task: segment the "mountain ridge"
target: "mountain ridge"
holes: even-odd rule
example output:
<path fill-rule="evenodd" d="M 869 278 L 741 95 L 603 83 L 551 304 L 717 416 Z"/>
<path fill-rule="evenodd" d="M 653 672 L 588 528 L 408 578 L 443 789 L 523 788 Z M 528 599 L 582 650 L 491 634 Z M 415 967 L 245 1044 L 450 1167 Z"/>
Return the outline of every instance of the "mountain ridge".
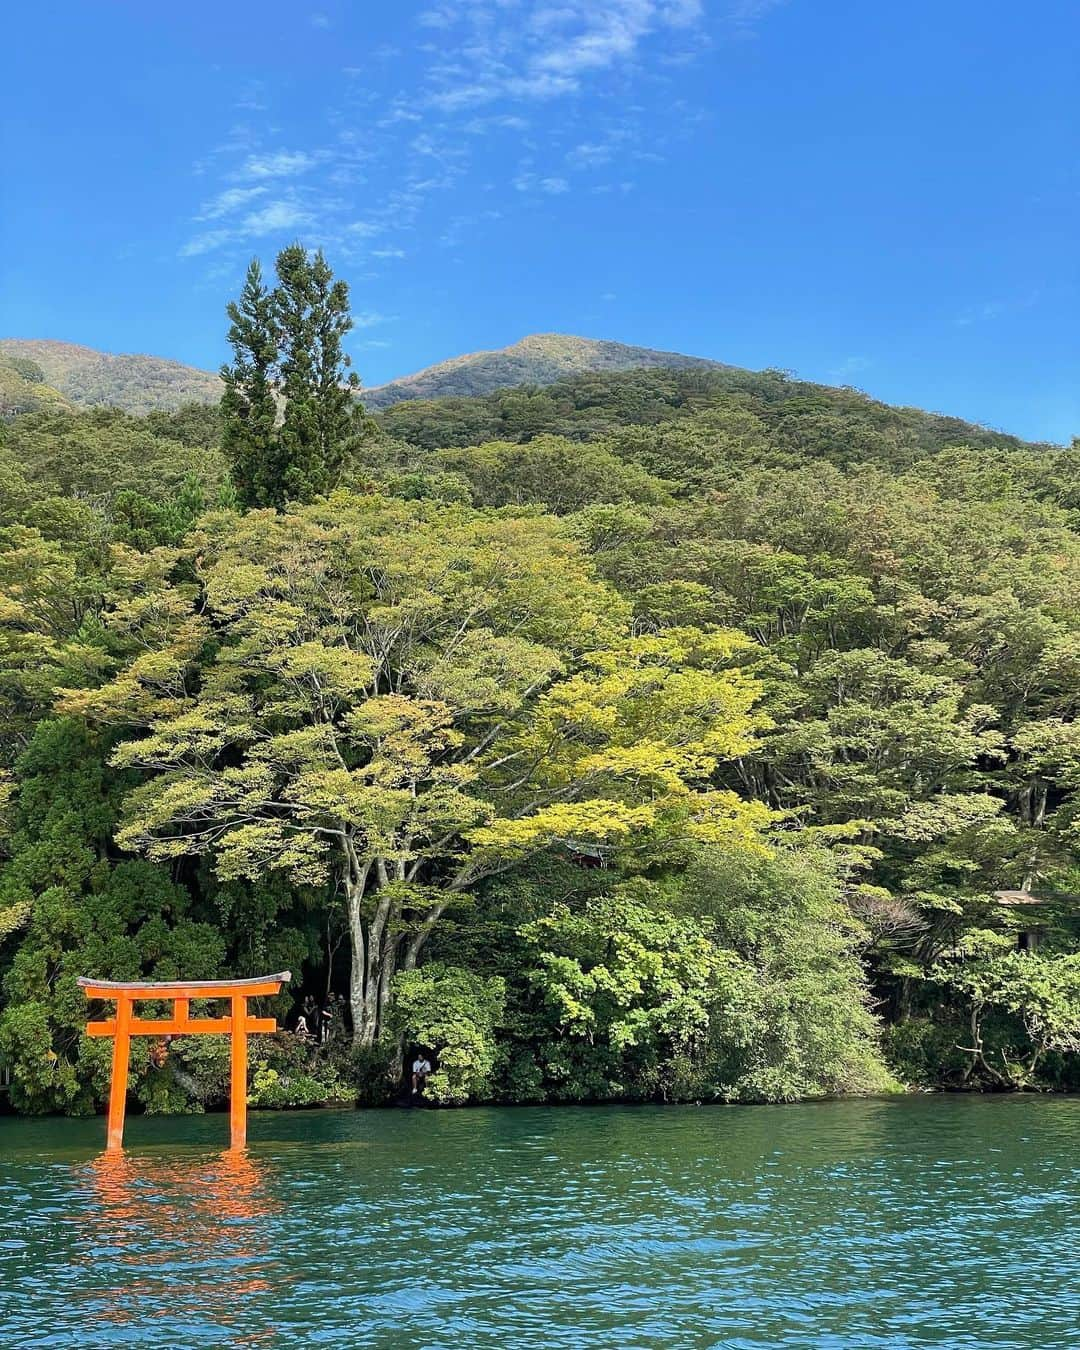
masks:
<path fill-rule="evenodd" d="M 405 400 L 461 396 L 470 397 L 524 384 L 546 385 L 571 375 L 643 368 L 731 368 L 710 359 L 606 340 L 555 333 L 530 334 L 507 347 L 466 353 L 429 366 L 421 370 L 362 391 L 365 405 L 375 412 Z"/>
<path fill-rule="evenodd" d="M 143 354 L 115 354 L 56 339 L 0 338 L 0 418 L 41 410 L 79 411 L 100 407 L 116 407 L 130 413 L 171 412 L 188 403 L 214 404 L 221 395 L 220 376 L 175 360 Z M 593 374 L 616 374 L 639 369 L 710 372 L 739 384 L 764 378 L 771 372 L 756 372 L 712 359 L 600 339 L 553 333 L 530 334 L 507 347 L 461 354 L 359 392 L 366 407 L 375 414 L 397 409 L 404 415 L 406 405 L 454 398 L 479 399 L 522 386 L 542 387 Z M 960 439 L 970 432 L 1019 440 L 1016 436 L 957 417 L 922 409 L 907 410 L 953 423 Z M 840 387 L 796 380 L 802 391 L 838 391 Z M 878 407 L 903 410 L 862 394 Z"/>
<path fill-rule="evenodd" d="M 139 353 L 108 353 L 79 344 L 52 339 L 0 338 L 0 359 L 34 363 L 42 374 L 45 382 L 75 408 L 116 407 L 135 414 L 159 410 L 174 411 L 186 402 L 213 403 L 220 397 L 221 384 L 219 375 L 170 359 Z"/>
<path fill-rule="evenodd" d="M 519 385 L 546 385 L 571 375 L 643 368 L 731 368 L 710 359 L 601 339 L 554 333 L 529 334 L 507 347 L 464 353 L 361 391 L 365 406 L 376 412 L 405 400 L 480 395 Z M 0 359 L 31 361 L 39 367 L 46 383 L 77 409 L 111 405 L 135 413 L 157 410 L 172 411 L 185 402 L 217 402 L 221 388 L 218 374 L 177 361 L 142 353 L 111 353 L 56 339 L 1 338 Z"/>

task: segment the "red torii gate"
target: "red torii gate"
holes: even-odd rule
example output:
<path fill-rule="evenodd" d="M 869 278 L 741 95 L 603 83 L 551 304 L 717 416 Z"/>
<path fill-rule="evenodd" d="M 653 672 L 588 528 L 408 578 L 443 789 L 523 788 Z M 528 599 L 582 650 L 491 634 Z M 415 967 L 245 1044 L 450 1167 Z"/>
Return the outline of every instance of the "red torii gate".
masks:
<path fill-rule="evenodd" d="M 114 1037 L 108 1115 L 107 1149 L 122 1149 L 131 1036 L 152 1036 L 206 1034 L 231 1036 L 230 1122 L 232 1148 L 239 1149 L 246 1145 L 247 1090 L 247 1034 L 275 1032 L 277 1019 L 248 1017 L 247 998 L 277 994 L 292 975 L 287 971 L 268 976 L 234 980 L 143 982 L 102 981 L 81 977 L 76 981 L 89 999 L 113 1000 L 116 1004 L 115 1018 L 86 1024 L 86 1034 L 92 1037 Z M 191 999 L 227 999 L 231 1002 L 228 1017 L 190 1019 Z M 136 1019 L 132 1015 L 134 1001 L 172 1000 L 172 1017 L 157 1019 Z"/>

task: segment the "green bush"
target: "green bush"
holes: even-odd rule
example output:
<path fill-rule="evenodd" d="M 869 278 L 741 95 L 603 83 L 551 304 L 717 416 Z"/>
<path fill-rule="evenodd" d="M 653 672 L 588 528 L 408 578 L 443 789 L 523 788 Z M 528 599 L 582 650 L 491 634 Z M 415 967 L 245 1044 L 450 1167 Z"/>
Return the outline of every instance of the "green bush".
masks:
<path fill-rule="evenodd" d="M 589 898 L 578 911 L 560 904 L 546 917 L 521 928 L 533 959 L 525 974 L 531 990 L 533 1025 L 526 1028 L 548 1096 L 560 1100 L 677 1098 L 696 1095 L 690 1063 L 700 1064 L 720 969 L 725 960 L 695 919 L 675 915 L 665 906 L 658 887 L 635 880 L 608 894 Z M 519 1063 L 514 1076 L 526 1084 L 530 1076 Z"/>
<path fill-rule="evenodd" d="M 354 1093 L 358 1104 L 369 1107 L 386 1105 L 393 1097 L 396 1085 L 394 1072 L 396 1057 L 393 1046 L 384 1043 L 369 1047 L 362 1046 L 350 1047 L 336 1055 L 340 1075 Z"/>
<path fill-rule="evenodd" d="M 315 1043 L 284 1033 L 275 1036 L 252 1038 L 251 1057 L 253 1066 L 249 1086 L 249 1102 L 252 1106 L 276 1109 L 313 1106 L 352 1098 L 354 1094 L 341 1077 L 333 1056 Z"/>
<path fill-rule="evenodd" d="M 970 1058 L 957 1048 L 968 1034 L 960 1021 L 945 1020 L 933 1021 L 925 1017 L 915 1017 L 885 1028 L 883 1035 L 883 1052 L 887 1062 L 899 1080 L 910 1086 L 924 1088 L 937 1087 L 950 1081 L 960 1082 Z"/>
<path fill-rule="evenodd" d="M 501 977 L 485 978 L 462 968 L 433 963 L 420 969 L 400 973 L 395 980 L 394 1030 L 407 1040 L 433 1050 L 437 1062 L 426 1088 L 429 1099 L 444 1105 L 461 1104 L 467 1101 L 489 1099 L 500 1054 L 496 1032 L 504 1013 L 506 986 Z"/>
<path fill-rule="evenodd" d="M 302 1073 L 284 1076 L 267 1065 L 265 1061 L 260 1061 L 255 1068 L 248 1100 L 251 1106 L 274 1109 L 292 1108 L 321 1105 L 340 1095 L 340 1083 L 335 1079 L 329 1080 Z"/>

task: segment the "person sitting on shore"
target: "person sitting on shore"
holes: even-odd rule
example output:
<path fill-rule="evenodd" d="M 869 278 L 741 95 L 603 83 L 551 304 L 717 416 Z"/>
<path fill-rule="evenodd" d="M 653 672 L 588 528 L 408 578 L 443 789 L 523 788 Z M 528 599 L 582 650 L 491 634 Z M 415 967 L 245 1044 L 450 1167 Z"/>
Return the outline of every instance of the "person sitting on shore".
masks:
<path fill-rule="evenodd" d="M 431 1063 L 422 1050 L 418 1052 L 412 1064 L 412 1097 L 422 1096 L 428 1076 L 433 1072 Z"/>

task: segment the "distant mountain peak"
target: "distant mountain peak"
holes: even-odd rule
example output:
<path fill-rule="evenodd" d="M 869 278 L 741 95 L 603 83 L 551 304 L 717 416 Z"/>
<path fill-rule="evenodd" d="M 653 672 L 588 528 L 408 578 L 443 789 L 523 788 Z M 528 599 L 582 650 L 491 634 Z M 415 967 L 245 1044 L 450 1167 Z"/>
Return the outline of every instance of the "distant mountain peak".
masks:
<path fill-rule="evenodd" d="M 570 376 L 642 368 L 722 368 L 719 362 L 615 341 L 556 333 L 528 334 L 506 348 L 465 353 L 392 381 L 363 390 L 363 403 L 375 412 L 403 400 L 482 395 L 503 388 L 524 385 L 546 385 Z M 216 403 L 221 395 L 219 375 L 172 360 L 143 354 L 115 354 L 56 339 L 0 338 L 0 359 L 30 361 L 39 368 L 47 385 L 76 410 L 109 405 L 134 413 L 175 409 L 187 402 Z"/>
<path fill-rule="evenodd" d="M 719 368 L 721 362 L 607 340 L 555 333 L 529 334 L 506 348 L 473 352 L 443 361 L 418 372 L 363 391 L 364 404 L 376 411 L 403 400 L 480 395 L 522 384 L 546 385 L 569 376 L 594 372 L 616 371 L 642 367 L 684 369 L 691 367 Z"/>

